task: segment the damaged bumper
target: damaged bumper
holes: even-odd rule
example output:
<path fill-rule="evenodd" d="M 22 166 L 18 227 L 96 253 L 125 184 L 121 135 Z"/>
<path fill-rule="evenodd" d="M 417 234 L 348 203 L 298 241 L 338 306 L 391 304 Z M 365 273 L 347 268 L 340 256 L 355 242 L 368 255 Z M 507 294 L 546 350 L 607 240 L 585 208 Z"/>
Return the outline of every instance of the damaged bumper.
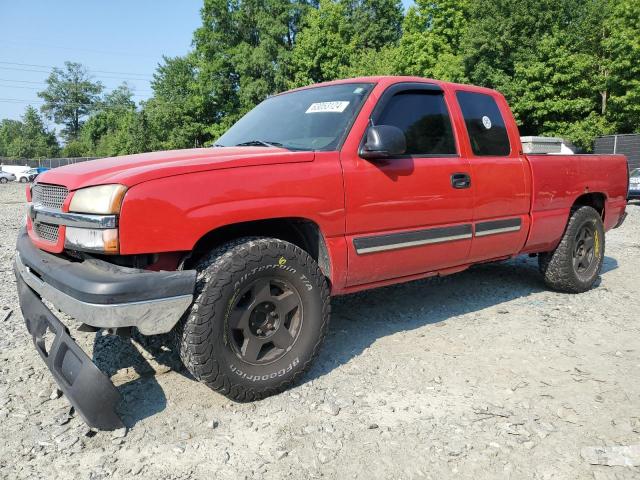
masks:
<path fill-rule="evenodd" d="M 36 349 L 50 370 L 63 393 L 89 426 L 104 430 L 112 430 L 123 426 L 115 410 L 121 396 L 107 376 L 103 374 L 72 338 L 68 329 L 43 303 L 44 298 L 58 309 L 79 321 L 97 328 L 137 327 L 143 335 L 158 334 L 170 331 L 192 302 L 196 278 L 196 271 L 164 272 L 152 272 L 116 266 L 96 259 L 74 262 L 35 248 L 24 230 L 19 234 L 14 267 L 17 281 L 19 300 L 28 331 L 32 336 Z M 46 337 L 53 337 L 52 342 L 45 341 Z"/>
<path fill-rule="evenodd" d="M 114 430 L 124 426 L 116 411 L 121 395 L 106 375 L 102 373 L 71 337 L 68 330 L 46 307 L 38 296 L 19 276 L 17 282 L 21 306 L 27 329 L 32 336 L 36 349 L 51 372 L 57 384 L 69 401 L 84 420 L 88 426 L 102 430 Z M 45 342 L 46 335 L 53 336 L 52 342 Z"/>
<path fill-rule="evenodd" d="M 160 334 L 169 332 L 192 302 L 196 276 L 196 271 L 179 271 L 153 272 L 117 266 L 97 259 L 74 262 L 40 250 L 32 244 L 25 231 L 19 235 L 15 260 L 16 276 L 20 278 L 41 297 L 49 301 L 57 308 L 75 319 L 97 328 L 112 328 L 135 327 L 144 335 Z"/>

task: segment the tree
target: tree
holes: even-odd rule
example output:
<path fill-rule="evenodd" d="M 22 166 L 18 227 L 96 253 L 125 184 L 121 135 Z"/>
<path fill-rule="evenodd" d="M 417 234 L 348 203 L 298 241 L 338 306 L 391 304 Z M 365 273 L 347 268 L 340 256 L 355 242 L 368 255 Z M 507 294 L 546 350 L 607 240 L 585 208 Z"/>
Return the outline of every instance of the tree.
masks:
<path fill-rule="evenodd" d="M 403 17 L 400 0 L 204 0 L 201 26 L 194 32 L 193 51 L 182 57 L 164 58 L 157 68 L 152 85 L 155 94 L 137 107 L 126 83 L 99 100 L 101 85 L 92 83 L 81 65 L 67 63 L 65 71 L 55 69 L 50 77 L 44 112 L 65 125 L 66 152 L 85 155 L 114 155 L 160 149 L 205 146 L 262 99 L 292 87 L 347 77 L 392 74 L 416 75 L 493 87 L 506 94 L 523 134 L 561 135 L 588 149 L 594 136 L 606 133 L 638 131 L 640 121 L 640 2 L 633 0 L 418 0 Z M 8 139 L 17 126 L 6 121 L 0 125 L 0 154 L 7 151 Z M 80 99 L 71 96 L 81 90 L 86 96 Z"/>
<path fill-rule="evenodd" d="M 215 96 L 208 93 L 203 88 L 204 79 L 199 79 L 197 63 L 193 55 L 185 57 L 165 58 L 155 74 L 152 84 L 154 91 L 154 97 L 144 104 L 144 110 L 151 130 L 156 132 L 159 148 L 189 148 L 201 146 L 212 138 L 210 131 L 211 125 L 216 122 Z"/>
<path fill-rule="evenodd" d="M 21 121 L 9 120 L 3 120 L 0 124 L 0 156 L 4 156 L 18 158 L 39 158 L 55 156 L 59 150 L 58 143 L 54 133 L 50 131 L 45 127 L 43 122 L 36 109 L 29 105 L 26 109 Z"/>
<path fill-rule="evenodd" d="M 98 108 L 102 109 L 119 110 L 128 110 L 135 109 L 136 105 L 133 99 L 134 93 L 126 81 L 117 87 L 105 96 L 103 100 L 98 104 Z"/>
<path fill-rule="evenodd" d="M 330 80 L 351 75 L 389 74 L 396 70 L 394 59 L 396 54 L 394 47 L 401 35 L 402 10 L 401 2 L 394 0 L 320 0 L 318 7 L 310 11 L 305 19 L 304 26 L 299 35 L 291 57 L 291 77 L 290 86 L 298 86 Z"/>
<path fill-rule="evenodd" d="M 398 69 L 404 74 L 423 76 L 453 81 L 462 81 L 466 79 L 464 70 L 463 57 L 460 53 L 460 45 L 467 28 L 469 13 L 469 2 L 465 0 L 416 0 L 415 4 L 410 7 L 404 20 L 403 28 L 404 32 L 400 45 L 397 59 Z"/>
<path fill-rule="evenodd" d="M 593 75 L 597 67 L 595 58 L 589 54 L 572 51 L 568 36 L 560 31 L 541 39 L 537 51 L 537 59 L 517 61 L 514 66 L 514 76 L 506 92 L 511 99 L 511 107 L 521 126 L 521 135 L 535 135 L 558 136 L 569 139 L 581 148 L 590 149 L 593 137 L 612 132 L 606 120 L 598 111 L 598 89 L 593 82 Z"/>
<path fill-rule="evenodd" d="M 584 0 L 484 0 L 470 2 L 468 16 L 471 20 L 461 40 L 461 53 L 464 58 L 465 73 L 471 82 L 483 86 L 502 89 L 508 86 L 514 74 L 516 62 L 536 58 L 537 45 L 541 38 L 554 32 L 573 28 Z"/>
<path fill-rule="evenodd" d="M 604 26 L 610 33 L 609 37 L 603 40 L 603 45 L 612 60 L 610 64 L 610 107 L 607 111 L 608 116 L 617 126 L 620 133 L 640 132 L 640 3 L 636 0 L 619 0 L 606 21 Z"/>
<path fill-rule="evenodd" d="M 284 89 L 286 85 L 286 75 L 282 68 L 287 62 L 296 38 L 302 13 L 307 7 L 306 0 L 205 0 L 202 10 L 202 25 L 194 33 L 195 57 L 198 70 L 197 77 L 202 93 L 208 95 L 214 109 L 213 123 L 220 124 L 211 128 L 212 135 L 220 134 L 221 126 L 226 126 L 268 96 Z"/>
<path fill-rule="evenodd" d="M 47 88 L 37 94 L 45 101 L 40 110 L 57 123 L 64 125 L 62 132 L 67 141 L 75 140 L 78 136 L 85 117 L 94 111 L 103 88 L 101 82 L 93 82 L 85 67 L 78 63 L 70 62 L 65 62 L 65 69 L 54 68 L 46 81 Z"/>
<path fill-rule="evenodd" d="M 291 68 L 293 72 L 293 78 L 289 85 L 294 86 L 300 86 L 334 79 L 339 77 L 343 69 L 347 68 L 351 62 L 357 47 L 353 40 L 354 34 L 353 24 L 349 20 L 347 7 L 344 3 L 331 0 L 320 0 L 319 7 L 309 12 L 293 52 L 291 60 Z"/>
<path fill-rule="evenodd" d="M 351 25 L 354 33 L 354 42 L 358 49 L 372 49 L 376 51 L 396 43 L 400 38 L 402 33 L 403 9 L 401 0 L 340 0 L 345 4 L 348 21 Z"/>
<path fill-rule="evenodd" d="M 7 157 L 12 156 L 12 145 L 15 140 L 21 136 L 22 132 L 22 124 L 19 120 L 3 119 L 0 123 L 0 157 Z"/>
<path fill-rule="evenodd" d="M 79 137 L 75 140 L 68 143 L 65 149 L 66 156 L 112 156 L 127 153 L 136 153 L 127 151 L 122 145 L 122 140 L 115 140 L 121 138 L 131 116 L 136 114 L 136 105 L 133 99 L 133 92 L 127 84 L 123 83 L 105 96 L 103 100 L 97 103 L 94 112 L 83 125 Z"/>

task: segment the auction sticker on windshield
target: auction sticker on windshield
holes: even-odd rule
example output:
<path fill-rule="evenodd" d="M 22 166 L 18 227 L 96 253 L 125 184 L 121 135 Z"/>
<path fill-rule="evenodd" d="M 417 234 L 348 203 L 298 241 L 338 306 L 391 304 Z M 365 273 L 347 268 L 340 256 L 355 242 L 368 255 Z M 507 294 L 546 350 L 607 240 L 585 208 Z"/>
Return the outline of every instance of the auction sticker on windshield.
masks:
<path fill-rule="evenodd" d="M 329 112 L 342 113 L 346 108 L 349 104 L 349 101 L 329 101 L 327 102 L 319 102 L 311 104 L 308 108 L 305 113 L 316 113 Z"/>

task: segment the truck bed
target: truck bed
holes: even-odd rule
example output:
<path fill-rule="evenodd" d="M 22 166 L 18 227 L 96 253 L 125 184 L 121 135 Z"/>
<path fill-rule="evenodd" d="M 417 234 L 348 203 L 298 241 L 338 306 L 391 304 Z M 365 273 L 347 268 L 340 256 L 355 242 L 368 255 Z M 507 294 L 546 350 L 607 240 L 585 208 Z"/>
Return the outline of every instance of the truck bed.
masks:
<path fill-rule="evenodd" d="M 618 222 L 625 209 L 628 184 L 628 171 L 625 157 L 621 155 L 558 155 L 539 154 L 526 156 L 532 173 L 531 218 L 532 222 L 528 240 L 525 246 L 524 252 L 548 251 L 555 248 L 566 226 L 571 207 L 578 196 L 592 192 L 605 192 L 604 202 L 605 212 L 604 224 L 606 230 L 613 228 Z"/>

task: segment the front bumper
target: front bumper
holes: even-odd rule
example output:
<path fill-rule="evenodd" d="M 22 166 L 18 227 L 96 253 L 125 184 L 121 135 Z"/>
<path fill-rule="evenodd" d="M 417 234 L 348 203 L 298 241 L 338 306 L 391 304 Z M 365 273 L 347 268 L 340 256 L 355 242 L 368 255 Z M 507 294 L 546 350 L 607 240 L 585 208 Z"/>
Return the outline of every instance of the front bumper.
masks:
<path fill-rule="evenodd" d="M 192 302 L 196 278 L 196 271 L 152 272 L 130 268 L 121 267 L 95 259 L 75 262 L 44 252 L 33 245 L 25 231 L 21 231 L 18 239 L 15 265 L 16 275 L 40 296 L 71 317 L 97 328 L 118 328 L 134 326 L 143 334 L 147 335 L 167 333 L 171 330 Z"/>
<path fill-rule="evenodd" d="M 17 274 L 17 285 L 21 307 L 28 331 L 32 336 L 36 349 L 49 369 L 60 388 L 88 426 L 102 430 L 115 430 L 124 426 L 116 411 L 121 395 L 106 375 L 102 373 L 71 337 L 67 328 L 50 312 L 32 289 Z M 48 347 L 45 339 L 48 335 L 55 337 Z"/>
<path fill-rule="evenodd" d="M 150 272 L 120 267 L 97 260 L 73 262 L 37 249 L 23 230 L 19 234 L 14 268 L 16 276 L 19 300 L 25 322 L 37 350 L 64 394 L 89 426 L 104 430 L 112 430 L 124 426 L 115 410 L 121 398 L 118 390 L 73 340 L 68 329 L 43 303 L 44 298 L 57 308 L 80 321 L 97 328 L 114 328 L 135 326 L 144 334 L 155 334 L 169 332 L 191 303 L 196 279 L 196 271 L 166 272 Z M 54 337 L 51 343 L 45 340 L 50 336 Z"/>

